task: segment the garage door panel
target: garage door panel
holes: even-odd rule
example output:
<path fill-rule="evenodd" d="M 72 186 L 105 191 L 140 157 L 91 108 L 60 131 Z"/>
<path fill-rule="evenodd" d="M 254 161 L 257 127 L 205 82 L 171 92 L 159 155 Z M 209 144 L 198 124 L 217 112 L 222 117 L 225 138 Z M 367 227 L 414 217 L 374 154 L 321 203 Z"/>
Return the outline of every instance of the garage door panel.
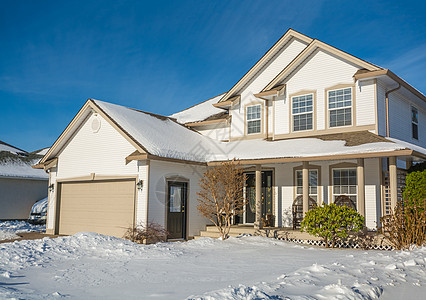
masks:
<path fill-rule="evenodd" d="M 133 226 L 134 214 L 135 184 L 134 180 L 113 180 L 109 181 L 97 181 L 69 183 L 62 183 L 61 188 L 61 192 L 59 222 L 59 234 L 73 234 L 80 231 L 90 231 L 119 237 L 123 236 L 128 227 Z"/>

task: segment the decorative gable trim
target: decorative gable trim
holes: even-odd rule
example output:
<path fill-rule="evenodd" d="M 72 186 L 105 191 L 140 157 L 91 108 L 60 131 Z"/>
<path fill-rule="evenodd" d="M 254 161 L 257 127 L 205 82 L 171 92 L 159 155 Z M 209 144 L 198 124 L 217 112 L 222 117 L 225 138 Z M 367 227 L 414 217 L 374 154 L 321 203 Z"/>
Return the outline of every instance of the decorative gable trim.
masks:
<path fill-rule="evenodd" d="M 316 50 L 319 49 L 326 51 L 343 59 L 353 63 L 369 71 L 373 71 L 382 70 L 382 68 L 361 59 L 341 50 L 334 47 L 325 43 L 315 39 L 291 62 L 262 90 L 262 92 L 267 91 L 272 89 L 279 84 L 297 68 L 310 55 Z"/>
<path fill-rule="evenodd" d="M 278 51 L 284 45 L 292 38 L 296 38 L 303 41 L 307 43 L 311 43 L 313 39 L 290 28 L 262 57 L 234 86 L 220 99 L 219 103 L 227 101 L 230 98 L 247 82 L 263 67 L 265 63 L 271 59 Z"/>
<path fill-rule="evenodd" d="M 75 131 L 84 121 L 89 115 L 91 111 L 93 111 L 99 114 L 131 144 L 141 153 L 148 153 L 148 151 L 133 137 L 127 132 L 114 120 L 99 107 L 92 99 L 88 99 L 86 102 L 76 115 L 57 139 L 49 150 L 41 160 L 37 166 L 40 165 L 46 166 L 48 162 L 56 158 L 51 155 L 65 146 L 65 140 L 69 139 Z"/>

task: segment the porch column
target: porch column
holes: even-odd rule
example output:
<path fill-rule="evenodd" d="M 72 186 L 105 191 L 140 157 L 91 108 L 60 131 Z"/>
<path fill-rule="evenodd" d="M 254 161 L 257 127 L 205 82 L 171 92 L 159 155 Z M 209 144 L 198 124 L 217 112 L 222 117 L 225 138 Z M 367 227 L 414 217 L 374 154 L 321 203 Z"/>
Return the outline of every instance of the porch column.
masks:
<path fill-rule="evenodd" d="M 261 165 L 257 164 L 255 167 L 255 183 L 256 199 L 256 203 L 255 207 L 256 207 L 255 221 L 254 226 L 257 230 L 263 228 L 262 219 L 261 221 L 262 213 L 262 206 L 261 191 L 262 187 L 261 172 Z"/>
<path fill-rule="evenodd" d="M 357 158 L 357 179 L 358 183 L 357 200 L 357 209 L 360 215 L 361 214 L 364 218 L 365 216 L 365 179 L 364 164 L 364 160 L 363 158 L 359 158 L 358 160 Z"/>
<path fill-rule="evenodd" d="M 396 157 L 389 157 L 389 183 L 390 187 L 391 205 L 391 209 L 394 210 L 397 204 L 397 196 L 398 198 L 397 192 L 398 194 L 397 185 L 397 172 Z"/>
<path fill-rule="evenodd" d="M 308 213 L 309 207 L 309 163 L 305 161 L 304 161 L 302 166 L 303 170 L 302 168 L 303 195 L 303 215 L 304 217 L 307 211 Z"/>

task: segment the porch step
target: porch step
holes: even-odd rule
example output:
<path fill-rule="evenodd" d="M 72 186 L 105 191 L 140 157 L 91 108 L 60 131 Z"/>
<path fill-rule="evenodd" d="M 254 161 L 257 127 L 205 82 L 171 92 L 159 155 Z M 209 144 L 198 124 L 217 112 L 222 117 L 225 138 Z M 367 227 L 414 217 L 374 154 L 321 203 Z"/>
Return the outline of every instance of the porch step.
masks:
<path fill-rule="evenodd" d="M 203 237 L 218 238 L 221 236 L 219 232 L 209 231 L 201 231 L 199 237 Z M 229 236 L 236 237 L 240 234 L 233 233 L 230 233 Z"/>
<path fill-rule="evenodd" d="M 256 232 L 256 229 L 252 226 L 232 226 L 230 230 L 230 234 L 241 234 L 243 233 L 252 234 Z M 210 232 L 218 232 L 218 229 L 215 227 L 217 226 L 209 226 L 211 225 L 207 226 L 205 231 Z"/>

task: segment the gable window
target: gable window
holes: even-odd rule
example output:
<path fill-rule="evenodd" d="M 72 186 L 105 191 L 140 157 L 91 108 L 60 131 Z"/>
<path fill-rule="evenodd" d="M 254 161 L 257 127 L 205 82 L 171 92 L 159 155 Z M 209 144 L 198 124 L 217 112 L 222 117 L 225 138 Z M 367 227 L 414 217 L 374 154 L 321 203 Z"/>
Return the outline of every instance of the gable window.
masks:
<path fill-rule="evenodd" d="M 292 104 L 293 126 L 293 131 L 313 130 L 313 94 L 308 94 L 306 95 L 292 97 Z"/>
<path fill-rule="evenodd" d="M 328 91 L 328 99 L 329 121 L 329 127 L 333 127 L 346 126 L 352 125 L 352 88 L 345 88 L 336 90 Z"/>
<path fill-rule="evenodd" d="M 247 134 L 251 134 L 260 133 L 261 131 L 261 105 L 254 105 L 252 106 L 248 106 L 247 109 L 247 116 L 246 114 L 247 122 Z"/>
<path fill-rule="evenodd" d="M 411 113 L 412 131 L 412 138 L 417 139 L 418 139 L 418 111 L 415 107 L 411 107 Z"/>
<path fill-rule="evenodd" d="M 357 196 L 357 173 L 355 168 L 351 168 L 347 169 L 333 169 L 333 198 L 333 202 L 334 202 L 343 196 L 347 196 L 350 200 L 352 202 L 352 206 L 356 208 Z"/>

